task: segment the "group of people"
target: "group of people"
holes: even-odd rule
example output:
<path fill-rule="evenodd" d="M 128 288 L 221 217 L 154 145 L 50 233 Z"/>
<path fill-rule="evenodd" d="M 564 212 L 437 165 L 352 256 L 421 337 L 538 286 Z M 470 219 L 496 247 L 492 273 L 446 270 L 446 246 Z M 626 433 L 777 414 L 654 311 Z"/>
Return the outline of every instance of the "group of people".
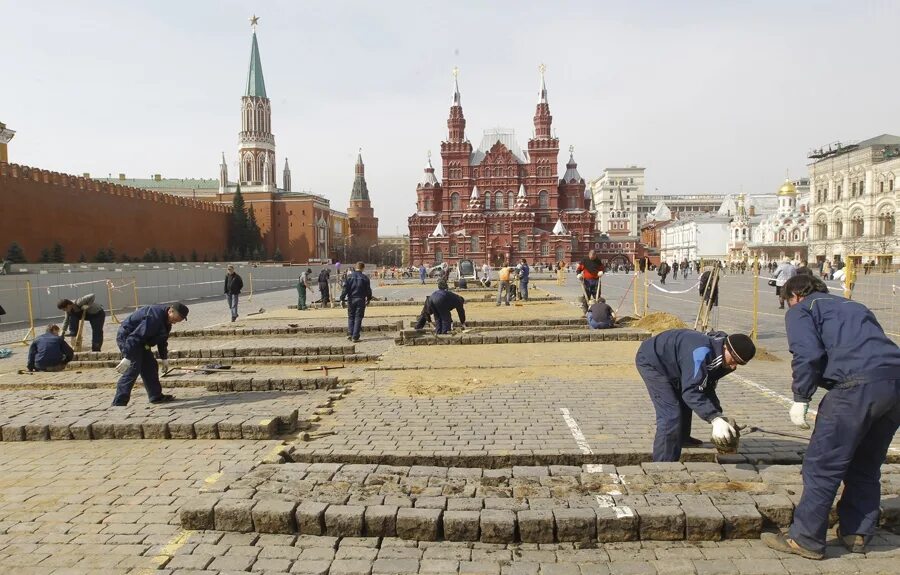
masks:
<path fill-rule="evenodd" d="M 886 334 L 868 307 L 828 292 L 828 287 L 811 273 L 795 273 L 781 284 L 778 296 L 788 304 L 785 322 L 789 350 L 792 355 L 793 403 L 788 414 L 792 424 L 808 430 L 807 415 L 812 398 L 818 388 L 825 390 L 802 466 L 803 491 L 788 534 L 765 533 L 762 540 L 771 548 L 811 559 L 823 559 L 831 507 L 840 485 L 845 486 L 837 507 L 839 540 L 851 551 L 863 553 L 878 524 L 880 499 L 880 469 L 900 422 L 900 349 Z M 757 348 L 746 334 L 700 333 L 687 329 L 666 331 L 643 342 L 635 358 L 636 366 L 646 386 L 656 413 L 656 432 L 652 456 L 654 461 L 678 461 L 683 447 L 703 443 L 690 435 L 693 412 L 711 425 L 713 442 L 718 446 L 735 445 L 739 427 L 723 407 L 715 390 L 720 379 L 753 359 Z"/>

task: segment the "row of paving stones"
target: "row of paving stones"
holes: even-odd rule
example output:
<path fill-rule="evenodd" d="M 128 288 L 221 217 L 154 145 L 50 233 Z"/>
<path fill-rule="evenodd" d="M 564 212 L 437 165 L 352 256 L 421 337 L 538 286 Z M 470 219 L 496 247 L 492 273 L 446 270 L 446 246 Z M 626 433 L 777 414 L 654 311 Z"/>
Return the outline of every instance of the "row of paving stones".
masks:
<path fill-rule="evenodd" d="M 765 524 L 781 527 L 789 526 L 799 494 L 799 470 L 794 466 L 741 467 L 710 464 L 648 463 L 638 467 L 585 466 L 518 467 L 495 470 L 415 466 L 406 468 L 370 465 L 311 464 L 264 465 L 241 477 L 221 478 L 215 487 L 181 507 L 182 528 L 245 532 L 288 533 L 342 537 L 397 537 L 410 540 L 480 541 L 486 543 L 618 542 L 640 540 L 669 540 L 712 541 L 758 537 Z M 889 527 L 900 526 L 900 466 L 888 466 L 886 490 L 896 492 L 883 501 L 882 524 Z"/>
<path fill-rule="evenodd" d="M 194 389 L 181 389 L 175 401 L 156 405 L 148 404 L 144 398 L 137 399 L 126 407 L 111 407 L 112 394 L 101 396 L 89 391 L 67 391 L 60 394 L 49 394 L 45 391 L 8 392 L 0 396 L 0 435 L 3 441 L 22 441 L 114 439 L 269 439 L 308 428 L 323 415 L 331 414 L 333 402 L 343 397 L 343 391 L 316 390 L 295 392 L 272 391 L 227 394 Z"/>
<path fill-rule="evenodd" d="M 474 328 L 505 328 L 509 327 L 550 328 L 558 326 L 584 326 L 586 323 L 583 317 L 576 318 L 562 318 L 528 319 L 517 320 L 513 319 L 481 320 L 471 320 L 466 322 L 467 327 Z M 409 321 L 407 325 L 411 327 L 415 325 L 416 321 Z M 455 327 L 459 325 L 454 322 Z"/>
<path fill-rule="evenodd" d="M 549 333 L 522 333 L 521 329 L 515 330 L 511 327 L 509 331 L 498 330 L 483 334 L 462 333 L 437 336 L 430 331 L 411 329 L 401 331 L 395 341 L 399 345 L 460 345 L 540 343 L 567 342 L 630 341 L 644 341 L 651 336 L 650 332 L 631 329 L 588 330 L 570 330 L 556 329 Z"/>
<path fill-rule="evenodd" d="M 355 354 L 298 355 L 244 356 L 217 358 L 225 360 L 230 364 L 250 365 L 254 364 L 275 365 L 282 364 L 287 365 L 292 364 L 361 363 L 378 361 L 381 356 L 376 354 L 353 353 Z M 72 369 L 89 368 L 102 368 L 115 367 L 120 360 L 81 361 L 76 360 L 68 364 L 68 368 Z M 198 367 L 197 360 L 188 358 L 169 359 L 170 366 L 177 366 Z"/>
<path fill-rule="evenodd" d="M 868 556 L 843 553 L 831 536 L 827 560 L 814 562 L 774 552 L 759 541 L 739 540 L 692 542 L 660 542 L 648 541 L 584 545 L 579 543 L 522 543 L 510 545 L 477 542 L 411 541 L 395 538 L 369 538 L 237 533 L 200 532 L 192 535 L 160 568 L 159 575 L 222 575 L 239 572 L 294 573 L 309 575 L 402 575 L 406 574 L 525 575 L 815 575 L 896 574 L 898 536 L 883 532 L 876 534 Z"/>
<path fill-rule="evenodd" d="M 217 347 L 211 348 L 201 347 L 190 349 L 169 350 L 168 355 L 169 359 L 200 358 L 205 359 L 257 356 L 307 356 L 330 355 L 349 355 L 355 353 L 355 345 L 349 344 L 345 345 L 315 345 L 309 346 L 273 345 L 262 347 Z M 100 352 L 80 352 L 75 354 L 75 361 L 121 360 L 121 353 L 117 351 Z"/>
<path fill-rule="evenodd" d="M 366 307 L 395 307 L 415 305 L 424 302 L 424 298 L 421 299 L 409 298 L 405 300 L 375 300 L 370 302 Z M 467 293 L 467 290 L 458 290 L 458 294 L 465 296 L 466 301 L 473 302 L 487 302 L 495 300 L 494 290 L 477 290 L 478 291 L 488 291 L 493 292 L 483 294 L 477 293 Z M 548 301 L 562 301 L 564 298 L 552 295 L 539 295 L 531 297 L 529 301 L 543 302 Z M 297 310 L 297 305 L 288 305 L 287 309 Z M 472 292 L 476 292 L 476 290 L 471 290 Z"/>
<path fill-rule="evenodd" d="M 332 389 L 339 386 L 339 379 L 335 377 L 286 377 L 282 378 L 252 377 L 238 377 L 233 379 L 223 380 L 219 379 L 215 380 L 193 378 L 179 379 L 164 379 L 164 385 L 168 388 L 204 388 L 208 391 L 221 392 L 266 391 L 288 391 L 326 389 Z M 31 375 L 12 382 L 0 382 L 0 391 L 43 390 L 73 390 L 114 388 L 117 382 L 115 377 L 85 381 L 42 381 L 38 383 L 31 383 Z"/>
<path fill-rule="evenodd" d="M 316 334 L 347 334 L 346 322 L 341 325 L 312 325 L 302 326 L 295 324 L 289 324 L 285 327 L 265 327 L 251 328 L 247 327 L 195 329 L 173 331 L 169 336 L 179 338 L 249 336 Z M 366 332 L 372 333 L 377 332 L 392 332 L 402 328 L 402 322 L 384 323 L 371 323 L 367 321 L 365 327 Z M 336 320 L 343 322 L 343 318 L 336 318 Z"/>

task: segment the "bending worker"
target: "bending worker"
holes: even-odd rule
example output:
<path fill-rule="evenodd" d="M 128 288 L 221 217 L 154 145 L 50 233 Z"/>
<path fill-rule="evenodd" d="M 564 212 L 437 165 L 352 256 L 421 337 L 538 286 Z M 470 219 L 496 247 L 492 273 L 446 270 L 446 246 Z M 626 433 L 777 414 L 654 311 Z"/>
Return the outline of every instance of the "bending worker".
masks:
<path fill-rule="evenodd" d="M 158 365 L 151 348 L 156 345 L 164 372 L 168 369 L 167 339 L 173 325 L 187 319 L 189 308 L 180 302 L 169 305 L 160 304 L 141 307 L 126 318 L 119 328 L 117 335 L 117 344 L 124 357 L 114 369 L 122 375 L 118 381 L 113 406 L 126 406 L 129 402 L 132 388 L 139 374 L 147 392 L 150 403 L 162 403 L 172 401 L 174 396 L 162 393 L 158 370 Z"/>
<path fill-rule="evenodd" d="M 721 332 L 708 335 L 689 329 L 676 329 L 663 332 L 643 342 L 636 356 L 636 367 L 648 390 L 656 412 L 656 429 L 652 461 L 657 462 L 678 462 L 683 446 L 699 446 L 703 441 L 690 437 L 692 411 L 712 425 L 712 439 L 715 444 L 728 444 L 737 435 L 734 420 L 725 416 L 715 391 L 718 380 L 752 359 L 756 351 L 755 345 L 746 334 L 727 335 Z"/>
<path fill-rule="evenodd" d="M 815 425 L 802 465 L 803 491 L 787 536 L 769 533 L 763 535 L 763 540 L 769 547 L 811 559 L 823 559 L 830 511 L 839 486 L 843 481 L 844 489 L 837 506 L 839 539 L 850 552 L 863 553 L 879 522 L 880 492 L 880 469 L 900 422 L 900 348 L 888 338 L 872 312 L 865 305 L 829 293 L 824 282 L 804 273 L 788 279 L 780 292 L 790 306 L 785 316 L 787 339 L 792 356 L 792 387 L 794 402 L 790 410 L 791 421 L 800 428 L 809 429 L 806 419 L 809 404 L 818 386 L 827 390 L 819 404 Z"/>
<path fill-rule="evenodd" d="M 440 280 L 438 283 L 438 289 L 430 295 L 430 307 L 435 316 L 436 334 L 445 334 L 450 333 L 452 325 L 451 311 L 456 310 L 461 324 L 465 327 L 466 318 L 464 306 L 465 300 L 460 296 L 450 291 L 446 281 Z"/>
<path fill-rule="evenodd" d="M 56 307 L 66 313 L 61 332 L 72 337 L 76 337 L 82 317 L 91 325 L 92 335 L 91 351 L 97 352 L 101 351 L 103 340 L 103 326 L 106 315 L 102 306 L 95 302 L 95 294 L 87 294 L 78 298 L 73 302 L 67 299 L 60 299 Z"/>
<path fill-rule="evenodd" d="M 29 371 L 42 371 L 55 372 L 64 370 L 66 366 L 74 357 L 74 351 L 60 335 L 60 327 L 54 324 L 47 327 L 46 332 L 34 339 L 29 348 L 27 367 Z"/>

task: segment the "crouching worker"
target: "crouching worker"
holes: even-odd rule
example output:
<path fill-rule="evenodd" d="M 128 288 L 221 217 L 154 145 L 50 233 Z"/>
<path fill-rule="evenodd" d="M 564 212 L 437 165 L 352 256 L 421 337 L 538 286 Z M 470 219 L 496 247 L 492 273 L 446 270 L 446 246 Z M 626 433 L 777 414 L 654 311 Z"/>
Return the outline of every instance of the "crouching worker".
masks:
<path fill-rule="evenodd" d="M 843 545 L 852 553 L 863 553 L 879 522 L 881 468 L 900 422 L 900 348 L 887 336 L 871 311 L 864 305 L 830 293 L 822 280 L 803 274 L 788 278 L 780 290 L 789 307 L 785 319 L 787 340 L 792 357 L 792 388 L 794 402 L 789 412 L 790 420 L 801 429 L 809 429 L 806 420 L 809 402 L 819 387 L 827 391 L 818 405 L 815 426 L 802 463 L 803 490 L 788 535 L 765 533 L 762 539 L 770 548 L 812 559 L 823 559 L 825 552 L 829 515 L 840 484 L 844 487 L 837 505 L 838 535 Z"/>
<path fill-rule="evenodd" d="M 445 334 L 450 333 L 452 325 L 451 311 L 456 310 L 461 324 L 465 327 L 466 318 L 464 306 L 465 300 L 461 296 L 449 291 L 447 282 L 443 280 L 438 282 L 438 289 L 430 295 L 430 303 L 431 309 L 435 317 L 436 334 Z"/>
<path fill-rule="evenodd" d="M 615 326 L 615 315 L 611 307 L 608 305 L 603 297 L 599 297 L 597 301 L 591 305 L 586 315 L 588 324 L 591 329 L 607 329 Z"/>
<path fill-rule="evenodd" d="M 47 327 L 46 333 L 39 336 L 30 344 L 27 367 L 29 371 L 39 371 L 56 372 L 64 370 L 66 366 L 74 357 L 74 351 L 60 335 L 60 327 L 54 324 Z"/>
<path fill-rule="evenodd" d="M 756 351 L 755 345 L 746 334 L 727 335 L 721 332 L 708 335 L 689 329 L 676 329 L 663 332 L 643 342 L 636 356 L 636 367 L 647 388 L 656 412 L 656 429 L 652 460 L 656 462 L 677 462 L 683 448 L 701 445 L 703 441 L 690 437 L 692 411 L 712 425 L 712 441 L 720 446 L 732 443 L 738 433 L 733 419 L 725 417 L 715 390 L 718 380 L 752 359 Z"/>
<path fill-rule="evenodd" d="M 118 381 L 113 406 L 126 406 L 130 399 L 130 394 L 136 379 L 140 375 L 151 404 L 162 403 L 174 400 L 174 395 L 163 394 L 160 382 L 157 362 L 152 351 L 153 346 L 157 347 L 163 370 L 168 370 L 167 340 L 173 325 L 187 319 L 189 308 L 180 302 L 169 305 L 151 305 L 140 308 L 131 314 L 120 326 L 117 335 L 117 344 L 124 357 L 115 369 L 121 376 Z"/>

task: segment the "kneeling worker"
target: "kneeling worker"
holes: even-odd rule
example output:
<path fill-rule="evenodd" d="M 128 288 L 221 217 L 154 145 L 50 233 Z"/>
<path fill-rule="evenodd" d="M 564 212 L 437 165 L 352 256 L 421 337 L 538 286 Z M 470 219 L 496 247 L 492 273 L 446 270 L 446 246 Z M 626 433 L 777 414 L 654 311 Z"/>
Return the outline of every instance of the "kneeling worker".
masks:
<path fill-rule="evenodd" d="M 162 403 L 174 400 L 174 396 L 162 393 L 158 370 L 158 365 L 151 348 L 156 345 L 164 372 L 168 367 L 167 341 L 173 325 L 187 319 L 189 308 L 180 302 L 169 305 L 161 304 L 146 306 L 138 309 L 126 318 L 119 328 L 117 335 L 117 344 L 124 357 L 115 369 L 121 376 L 117 383 L 113 406 L 127 406 L 135 380 L 140 375 L 151 403 Z"/>
<path fill-rule="evenodd" d="M 885 333 L 872 312 L 864 305 L 830 293 L 822 281 L 809 275 L 794 275 L 783 284 L 780 294 L 790 306 L 785 316 L 787 341 L 792 355 L 792 387 L 794 402 L 789 413 L 791 421 L 801 429 L 809 429 L 806 420 L 809 403 L 818 386 L 827 391 L 819 404 L 814 429 L 802 463 L 803 490 L 788 535 L 764 533 L 762 539 L 770 548 L 812 559 L 823 559 L 825 552 L 829 515 L 840 483 L 844 488 L 837 506 L 839 539 L 852 553 L 863 553 L 879 522 L 881 468 L 893 438 L 900 425 L 900 348 Z"/>
<path fill-rule="evenodd" d="M 591 305 L 586 315 L 588 324 L 591 329 L 605 329 L 614 327 L 616 321 L 614 312 L 603 297 L 599 297 L 597 301 Z"/>
<path fill-rule="evenodd" d="M 442 280 L 438 282 L 438 289 L 430 295 L 430 306 L 435 316 L 436 334 L 443 334 L 450 333 L 452 325 L 451 311 L 456 310 L 461 324 L 465 326 L 466 319 L 464 307 L 465 300 L 460 296 L 450 291 L 446 281 Z"/>
<path fill-rule="evenodd" d="M 663 332 L 643 342 L 636 356 L 636 366 L 648 390 L 656 412 L 656 429 L 652 461 L 657 462 L 677 462 L 683 447 L 700 445 L 702 441 L 690 437 L 692 411 L 712 425 L 712 439 L 715 444 L 729 444 L 737 434 L 733 419 L 725 417 L 715 390 L 718 380 L 752 359 L 756 351 L 755 345 L 746 334 L 727 335 L 719 331 L 714 335 L 708 335 L 689 329 L 676 329 Z"/>
<path fill-rule="evenodd" d="M 29 348 L 28 361 L 27 367 L 29 371 L 44 371 L 53 372 L 62 371 L 74 357 L 74 351 L 60 335 L 60 327 L 54 324 L 49 326 L 44 334 L 34 339 Z"/>

